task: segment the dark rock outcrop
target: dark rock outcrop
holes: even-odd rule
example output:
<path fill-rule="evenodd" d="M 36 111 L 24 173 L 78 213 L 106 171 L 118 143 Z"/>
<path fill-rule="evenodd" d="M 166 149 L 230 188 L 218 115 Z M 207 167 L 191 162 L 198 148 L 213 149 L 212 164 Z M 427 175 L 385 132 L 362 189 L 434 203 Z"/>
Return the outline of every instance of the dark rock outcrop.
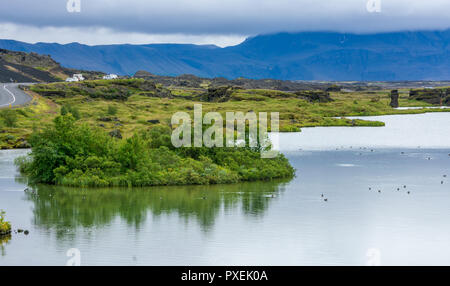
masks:
<path fill-rule="evenodd" d="M 342 88 L 340 86 L 336 85 L 331 85 L 330 87 L 326 88 L 326 91 L 329 92 L 340 92 Z"/>
<path fill-rule="evenodd" d="M 114 121 L 115 122 L 119 122 L 120 120 L 116 117 L 102 117 L 98 119 L 99 121 L 106 122 L 110 122 Z"/>
<path fill-rule="evenodd" d="M 207 93 L 202 96 L 202 100 L 209 102 L 224 102 L 230 100 L 231 96 L 234 92 L 235 88 L 231 86 L 222 86 L 218 87 L 209 87 Z"/>
<path fill-rule="evenodd" d="M 298 91 L 294 93 L 299 98 L 301 98 L 309 101 L 310 102 L 330 102 L 334 100 L 331 98 L 329 93 L 321 90 L 316 90 L 318 91 Z"/>
<path fill-rule="evenodd" d="M 415 89 L 410 90 L 410 99 L 413 99 L 426 102 L 435 105 L 443 105 L 450 106 L 450 88 L 445 89 L 439 88 L 429 88 L 431 89 L 427 89 L 413 90 Z"/>
<path fill-rule="evenodd" d="M 390 95 L 391 99 L 390 106 L 393 108 L 398 108 L 399 106 L 399 101 L 398 103 L 399 95 L 398 90 L 392 90 Z"/>

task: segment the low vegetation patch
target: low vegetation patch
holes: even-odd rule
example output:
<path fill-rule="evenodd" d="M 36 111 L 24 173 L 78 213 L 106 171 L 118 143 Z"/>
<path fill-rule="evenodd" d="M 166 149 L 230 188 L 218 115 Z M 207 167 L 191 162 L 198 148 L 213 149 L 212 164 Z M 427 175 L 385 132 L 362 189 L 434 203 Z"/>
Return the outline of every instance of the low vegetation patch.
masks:
<path fill-rule="evenodd" d="M 6 221 L 5 215 L 6 213 L 2 210 L 0 210 L 0 235 L 6 235 L 11 233 L 11 226 L 10 222 Z"/>

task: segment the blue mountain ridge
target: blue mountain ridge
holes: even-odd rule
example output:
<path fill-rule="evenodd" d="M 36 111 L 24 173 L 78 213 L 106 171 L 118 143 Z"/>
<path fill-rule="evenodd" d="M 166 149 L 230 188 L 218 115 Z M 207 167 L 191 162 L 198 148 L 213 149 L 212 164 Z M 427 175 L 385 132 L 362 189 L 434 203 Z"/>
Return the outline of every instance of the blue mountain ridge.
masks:
<path fill-rule="evenodd" d="M 356 34 L 325 32 L 280 33 L 249 37 L 239 45 L 222 48 L 213 45 L 167 44 L 132 45 L 128 44 L 90 46 L 77 43 L 66 44 L 48 43 L 30 44 L 12 40 L 0 40 L 0 48 L 17 51 L 32 52 L 50 55 L 64 67 L 88 70 L 94 70 L 125 75 L 132 75 L 139 70 L 145 70 L 158 75 L 169 75 L 192 74 L 203 77 L 219 77 L 232 78 L 243 77 L 255 79 L 268 78 L 288 80 L 384 81 L 405 80 L 450 80 L 450 30 L 442 31 L 424 31 L 366 34 Z"/>

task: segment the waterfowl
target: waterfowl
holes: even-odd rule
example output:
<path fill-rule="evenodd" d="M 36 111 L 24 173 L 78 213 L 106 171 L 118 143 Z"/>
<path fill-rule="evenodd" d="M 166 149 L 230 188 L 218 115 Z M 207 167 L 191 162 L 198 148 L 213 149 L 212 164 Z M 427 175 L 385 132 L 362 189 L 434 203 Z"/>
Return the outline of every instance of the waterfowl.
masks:
<path fill-rule="evenodd" d="M 329 200 L 326 198 L 323 200 L 326 202 Z"/>

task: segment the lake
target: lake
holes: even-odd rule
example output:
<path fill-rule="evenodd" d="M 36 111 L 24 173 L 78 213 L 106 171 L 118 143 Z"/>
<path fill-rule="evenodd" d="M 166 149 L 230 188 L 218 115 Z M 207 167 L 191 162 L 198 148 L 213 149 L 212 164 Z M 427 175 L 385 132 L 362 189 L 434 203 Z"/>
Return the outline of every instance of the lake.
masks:
<path fill-rule="evenodd" d="M 73 248 L 79 249 L 81 265 L 450 265 L 450 180 L 450 113 L 428 113 L 415 115 L 369 117 L 364 118 L 386 122 L 386 127 L 345 127 L 305 128 L 299 133 L 280 134 L 278 147 L 285 154 L 296 169 L 296 177 L 289 181 L 260 182 L 229 185 L 138 188 L 132 189 L 77 189 L 61 187 L 39 186 L 35 192 L 24 192 L 26 184 L 13 165 L 14 158 L 26 154 L 26 150 L 0 150 L 0 209 L 4 209 L 14 228 L 28 230 L 29 234 L 13 233 L 11 237 L 0 240 L 0 265 L 65 265 L 69 259 L 67 251 Z"/>

